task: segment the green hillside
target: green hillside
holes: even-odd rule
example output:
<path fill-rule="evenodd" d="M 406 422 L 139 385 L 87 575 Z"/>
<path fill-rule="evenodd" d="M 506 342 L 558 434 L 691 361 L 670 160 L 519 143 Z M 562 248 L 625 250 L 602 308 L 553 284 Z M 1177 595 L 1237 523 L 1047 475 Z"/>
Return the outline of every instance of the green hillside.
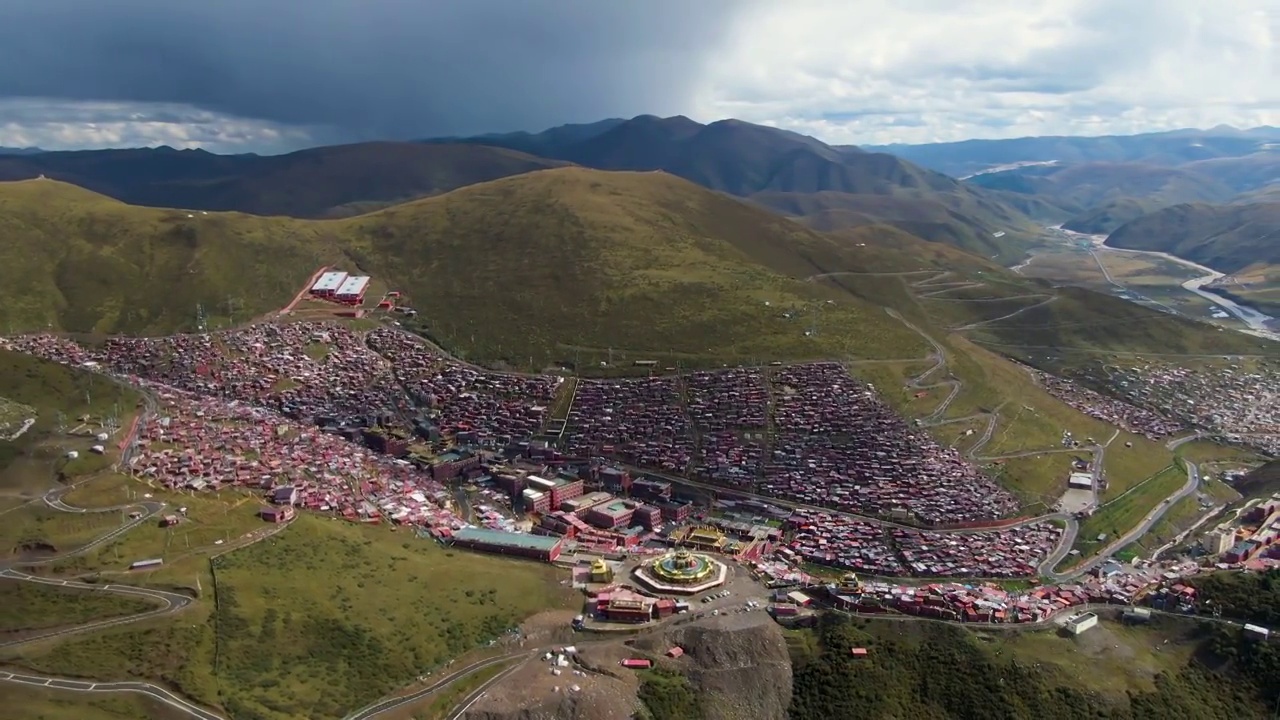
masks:
<path fill-rule="evenodd" d="M 1231 188 L 1209 177 L 1181 168 L 1133 163 L 1084 163 L 1086 164 L 1033 166 L 975 176 L 966 182 L 989 189 L 1004 190 L 1040 196 L 1066 207 L 1092 208 L 1130 198 L 1148 200 L 1165 206 L 1185 202 L 1219 202 L 1228 200 L 1235 194 Z"/>
<path fill-rule="evenodd" d="M 1017 355 L 1030 351 L 1047 349 L 1204 355 L 1274 353 L 1277 349 L 1275 344 L 1252 336 L 1218 329 L 1208 325 L 1146 308 L 1122 299 L 1076 287 L 1056 288 L 1056 298 L 1052 301 L 1029 308 L 1009 318 L 983 325 L 969 335 L 977 342 L 990 344 L 1000 351 Z"/>
<path fill-rule="evenodd" d="M 849 717 L 846 708 L 858 708 L 858 717 L 963 719 L 1080 718 L 1132 719 L 1166 717 L 1221 719 L 1264 716 L 1277 694 L 1277 654 L 1264 644 L 1242 644 L 1227 631 L 1163 619 L 1148 628 L 1128 628 L 1108 622 L 1087 636 L 1072 638 L 1056 636 L 1050 631 L 988 634 L 936 623 L 858 621 L 828 615 L 814 634 L 796 632 L 790 639 L 794 666 L 794 691 L 789 716 L 794 720 Z M 867 648 L 866 658 L 850 657 L 851 647 Z"/>
<path fill-rule="evenodd" d="M 258 317 L 286 304 L 320 265 L 370 273 L 383 285 L 403 291 L 420 314 L 421 331 L 471 360 L 526 368 L 607 355 L 611 349 L 694 364 L 771 359 L 923 357 L 923 340 L 882 311 L 883 305 L 914 313 L 912 302 L 872 277 L 853 283 L 806 283 L 810 276 L 849 272 L 876 273 L 933 268 L 978 273 L 1005 286 L 1004 295 L 1031 297 L 1053 292 L 1063 297 L 1017 316 L 975 328 L 973 338 L 990 343 L 1111 349 L 1254 347 L 1261 342 L 1181 320 L 1106 296 L 1070 289 L 1054 291 L 975 258 L 879 225 L 827 236 L 665 173 L 628 173 L 565 168 L 507 178 L 349 219 L 318 221 L 131 207 L 61 182 L 42 180 L 0 185 L 0 223 L 9 242 L 0 251 L 0 279 L 13 294 L 0 309 L 0 327 L 22 330 L 54 329 L 96 333 L 161 333 L 195 328 L 198 306 L 213 327 Z M 945 310 L 946 327 L 995 320 L 998 304 L 954 303 Z"/>
<path fill-rule="evenodd" d="M 122 332 L 161 333 L 193 327 L 199 303 L 210 317 L 237 314 L 242 320 L 286 303 L 318 266 L 343 258 L 334 245 L 319 234 L 322 226 L 236 214 L 207 214 L 129 206 L 75 186 L 47 180 L 0 184 L 0 257 L 0 286 L 5 287 L 0 326 L 6 331 L 53 329 L 107 333 Z"/>
<path fill-rule="evenodd" d="M 636 171 L 663 170 L 711 189 L 753 199 L 760 204 L 791 216 L 816 216 L 810 225 L 823 231 L 885 222 L 927 239 L 952 244 L 988 257 L 994 255 L 1011 260 L 1022 256 L 1018 246 L 1033 238 L 1040 228 L 1029 216 L 1065 219 L 1066 215 L 1038 199 L 985 190 L 915 165 L 895 155 L 834 147 L 797 133 L 730 119 L 704 125 L 682 116 L 663 118 L 644 115 L 627 120 L 587 126 L 556 128 L 534 135 L 524 133 L 449 140 L 510 148 L 600 169 Z M 991 240 L 995 232 L 1006 233 L 998 243 Z"/>
<path fill-rule="evenodd" d="M 1106 202 L 1074 217 L 1062 224 L 1064 229 L 1087 234 L 1108 234 L 1126 223 L 1167 206 L 1158 200 L 1131 198 L 1121 198 L 1117 200 Z"/>
<path fill-rule="evenodd" d="M 750 197 L 752 201 L 823 232 L 879 224 L 886 224 L 926 240 L 951 245 L 978 256 L 1011 262 L 1024 256 L 1026 243 L 1038 233 L 1036 226 L 1006 206 L 983 197 L 958 193 L 936 192 L 924 193 L 904 190 L 890 195 L 855 194 L 827 191 L 812 193 L 782 192 L 761 192 Z"/>
<path fill-rule="evenodd" d="M 407 289 L 435 338 L 475 359 L 522 364 L 530 357 L 559 361 L 583 350 L 625 349 L 657 355 L 711 356 L 724 359 L 832 357 L 908 357 L 924 348 L 919 338 L 886 315 L 876 304 L 802 280 L 810 275 L 856 267 L 841 244 L 774 215 L 664 173 L 610 173 L 574 168 L 510 178 L 333 224 L 358 266 Z M 821 312 L 821 330 L 816 337 L 805 337 L 809 316 Z"/>
<path fill-rule="evenodd" d="M 774 215 L 666 174 L 604 172 L 572 168 L 515 177 L 345 220 L 313 221 L 131 207 L 65 184 L 44 180 L 0 185 L 0 231 L 13 240 L 1 249 L 0 278 L 13 294 L 0 310 L 0 325 L 17 331 L 49 328 L 96 333 L 160 333 L 193 328 L 198 304 L 214 324 L 251 318 L 284 306 L 321 264 L 365 271 L 408 294 L 431 336 L 475 360 L 544 366 L 578 350 L 622 350 L 718 358 L 908 357 L 923 349 L 919 339 L 875 306 L 802 280 L 810 275 L 848 267 L 841 244 Z M 807 338 L 804 317 L 821 307 L 823 333 Z"/>
<path fill-rule="evenodd" d="M 1266 202 L 1228 205 L 1182 204 L 1149 214 L 1120 227 L 1108 237 L 1107 244 L 1116 248 L 1163 251 L 1211 267 L 1225 273 L 1233 273 L 1251 266 L 1280 264 L 1280 203 Z"/>

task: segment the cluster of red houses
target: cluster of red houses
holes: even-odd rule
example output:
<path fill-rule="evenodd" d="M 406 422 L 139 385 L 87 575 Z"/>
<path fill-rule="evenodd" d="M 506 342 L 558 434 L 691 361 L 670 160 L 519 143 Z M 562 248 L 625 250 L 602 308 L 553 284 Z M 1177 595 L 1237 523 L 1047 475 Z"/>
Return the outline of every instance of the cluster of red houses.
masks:
<path fill-rule="evenodd" d="M 505 447 L 520 441 L 537 457 L 529 438 L 541 430 L 562 379 L 482 371 L 443 357 L 409 335 L 386 328 L 363 333 L 332 323 L 263 324 L 223 333 L 140 339 L 117 338 L 92 351 L 50 336 L 30 336 L 9 341 L 16 349 L 75 364 L 93 363 L 110 372 L 145 378 L 195 395 L 173 395 L 172 425 L 148 425 L 146 441 L 171 442 L 181 450 L 143 448 L 138 469 L 178 485 L 193 483 L 285 484 L 302 488 L 302 506 L 336 511 L 354 518 L 380 517 L 452 527 L 457 520 L 437 517 L 445 480 L 479 474 L 479 457 L 461 450 L 442 453 L 424 471 L 390 459 L 407 451 L 407 437 L 381 432 L 381 418 L 419 411 L 430 419 L 413 430 L 429 442 Z M 772 369 L 771 374 L 745 369 L 617 381 L 579 381 L 564 436 L 564 453 L 544 448 L 554 458 L 610 456 L 673 472 L 695 471 L 713 480 L 808 503 L 867 513 L 898 514 L 933 523 L 1000 517 L 1016 506 L 1014 499 L 952 451 L 913 431 L 869 389 L 833 362 Z M 540 531 L 567 537 L 589 547 L 634 545 L 661 523 L 687 521 L 690 507 L 672 500 L 669 484 L 610 471 L 598 479 L 605 489 L 631 496 L 585 495 L 582 481 L 569 476 L 529 473 L 494 477 L 521 505 L 543 516 Z M 882 574 L 976 574 L 1008 567 L 1020 575 L 1041 553 L 1051 531 L 1034 526 L 991 536 L 968 536 L 969 553 L 942 535 L 906 534 L 896 537 L 832 520 L 826 537 L 812 537 L 800 526 L 792 552 L 829 564 Z M 361 421 L 354 435 L 341 437 L 318 430 L 350 418 Z M 238 427 L 244 413 L 263 418 L 280 432 Z M 363 441 L 382 452 L 354 452 L 344 438 Z M 292 425 L 261 407 L 304 421 Z"/>
<path fill-rule="evenodd" d="M 354 444 L 311 425 L 300 424 L 264 409 L 157 386 L 158 417 L 141 427 L 137 448 L 130 460 L 129 471 L 172 488 L 202 490 L 234 485 L 263 491 L 277 508 L 303 508 L 336 514 L 354 521 L 389 521 L 441 530 L 460 528 L 464 523 L 449 510 L 450 492 L 423 470 Z M 282 509 L 263 513 L 264 520 L 286 522 L 293 511 Z"/>
<path fill-rule="evenodd" d="M 1158 361 L 1149 361 L 1135 367 L 1107 369 L 1109 381 L 1122 386 L 1128 399 L 1162 416 L 1171 418 L 1196 428 L 1209 430 L 1237 443 L 1254 447 L 1269 455 L 1280 455 L 1280 398 L 1274 390 L 1280 385 L 1280 368 L 1272 361 L 1259 361 L 1251 367 L 1240 364 L 1189 367 Z"/>
<path fill-rule="evenodd" d="M 1017 578 L 1038 576 L 1038 566 L 1057 548 L 1062 530 L 1052 523 L 1040 522 L 1004 529 L 961 534 L 926 531 L 881 525 L 832 513 L 799 509 L 788 519 L 791 540 L 779 551 L 780 555 L 795 561 L 849 570 L 870 575 L 963 578 Z"/>
<path fill-rule="evenodd" d="M 688 468 L 693 457 L 694 445 L 689 422 L 681 407 L 679 382 L 674 376 L 611 381 L 583 380 L 578 382 L 565 433 L 566 454 L 579 457 L 603 455 L 621 458 L 636 465 L 683 474 Z"/>
<path fill-rule="evenodd" d="M 714 372 L 695 372 L 684 377 L 689 414 L 700 434 L 700 444 L 692 474 L 712 481 L 728 485 L 751 486 L 759 480 L 767 455 L 767 433 L 769 396 L 763 372 L 757 369 L 745 368 Z"/>
<path fill-rule="evenodd" d="M 777 371 L 771 383 L 775 391 L 774 421 L 777 431 L 759 490 L 769 495 L 864 514 L 901 515 L 931 525 L 1000 518 L 1017 510 L 1018 500 L 950 448 L 943 447 L 923 430 L 914 431 L 868 386 L 851 378 L 844 367 L 835 362 L 791 366 Z"/>
<path fill-rule="evenodd" d="M 558 376 L 513 374 L 484 371 L 442 357 L 413 336 L 392 329 L 380 328 L 367 333 L 367 345 L 390 362 L 402 392 L 408 392 L 412 401 L 436 414 L 437 433 L 458 442 L 490 446 L 501 446 L 529 438 L 541 430 L 564 379 Z"/>
<path fill-rule="evenodd" d="M 1081 413 L 1154 440 L 1183 432 L 1186 428 L 1184 423 L 1166 418 L 1162 415 L 1142 407 L 1106 396 L 1067 379 L 1028 368 L 1032 375 L 1047 392 Z"/>
<path fill-rule="evenodd" d="M 1044 621 L 1070 608 L 1088 604 L 1130 605 L 1143 599 L 1144 594 L 1163 581 L 1160 572 L 1152 570 L 1142 573 L 1086 576 L 1077 582 L 1013 591 L 988 583 L 935 583 L 922 586 L 897 584 L 881 581 L 843 583 L 813 588 L 809 592 L 826 594 L 826 600 L 837 608 L 853 612 L 874 613 L 890 611 L 951 621 L 986 623 L 1030 623 Z"/>

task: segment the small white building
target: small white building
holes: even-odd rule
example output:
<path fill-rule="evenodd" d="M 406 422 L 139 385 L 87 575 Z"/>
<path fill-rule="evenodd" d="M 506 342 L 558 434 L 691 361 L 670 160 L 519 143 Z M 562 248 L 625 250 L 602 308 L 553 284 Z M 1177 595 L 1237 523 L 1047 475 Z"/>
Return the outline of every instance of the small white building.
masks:
<path fill-rule="evenodd" d="M 1098 624 L 1098 616 L 1091 612 L 1087 612 L 1070 619 L 1066 624 L 1066 629 L 1073 635 L 1078 635 L 1094 627 Z"/>
<path fill-rule="evenodd" d="M 1269 640 L 1270 629 L 1251 624 L 1245 624 L 1243 630 L 1246 637 L 1259 640 Z"/>
<path fill-rule="evenodd" d="M 369 276 L 348 276 L 340 285 L 337 289 L 334 295 L 337 300 L 345 302 L 357 302 L 362 301 L 371 279 Z"/>
<path fill-rule="evenodd" d="M 1093 486 L 1093 476 L 1089 473 L 1078 472 L 1069 474 L 1068 486 L 1072 489 L 1092 490 Z"/>
<path fill-rule="evenodd" d="M 320 278 L 314 283 L 310 289 L 311 293 L 322 296 L 332 296 L 347 279 L 347 273 L 339 271 L 331 271 L 322 274 Z"/>

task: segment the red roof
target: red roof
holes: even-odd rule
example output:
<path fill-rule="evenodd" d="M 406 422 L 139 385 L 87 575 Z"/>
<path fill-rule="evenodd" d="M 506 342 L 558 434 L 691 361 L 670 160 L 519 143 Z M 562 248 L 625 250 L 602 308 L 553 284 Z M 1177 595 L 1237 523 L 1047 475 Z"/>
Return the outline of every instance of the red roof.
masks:
<path fill-rule="evenodd" d="M 851 655 L 857 657 L 863 657 L 867 656 L 870 652 L 866 648 L 860 647 L 851 648 Z"/>
<path fill-rule="evenodd" d="M 678 658 L 684 655 L 684 649 L 678 646 L 674 646 L 667 651 L 667 655 L 672 658 Z"/>

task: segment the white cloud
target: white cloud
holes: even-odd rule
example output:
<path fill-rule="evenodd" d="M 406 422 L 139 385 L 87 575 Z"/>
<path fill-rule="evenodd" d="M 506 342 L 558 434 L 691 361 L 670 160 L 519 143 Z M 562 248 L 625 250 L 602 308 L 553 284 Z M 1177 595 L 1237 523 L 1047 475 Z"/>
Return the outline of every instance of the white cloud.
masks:
<path fill-rule="evenodd" d="M 1122 134 L 1227 123 L 1242 126 L 1280 124 L 1279 0 L 1233 0 L 1223 3 L 1183 0 L 796 0 L 755 6 L 737 19 L 727 48 L 722 48 L 703 80 L 695 117 L 708 120 L 728 116 L 800 131 L 833 143 L 869 144 L 1057 134 Z"/>
<path fill-rule="evenodd" d="M 256 120 L 233 117 L 179 104 L 57 100 L 41 98 L 0 98 L 0 147 L 38 147 L 49 150 L 113 147 L 152 147 L 166 145 L 180 149 L 200 148 L 221 153 L 274 152 L 310 145 L 313 131 Z"/>
<path fill-rule="evenodd" d="M 528 124 L 593 121 L 609 115 L 682 112 L 705 122 L 730 117 L 797 130 L 833 143 L 873 144 L 1055 134 L 1133 133 L 1186 127 L 1280 125 L 1280 0 L 844 0 L 745 0 L 715 4 L 694 0 L 701 13 L 690 21 L 668 9 L 649 22 L 604 14 L 587 23 L 582 6 L 540 17 L 547 27 L 565 29 L 573 43 L 553 33 L 518 53 L 479 52 L 479 58 L 428 76 L 451 81 L 426 85 L 385 72 L 366 76 L 373 57 L 408 67 L 435 67 L 390 40 L 329 48 L 328 35 L 319 34 L 326 63 L 316 63 L 311 30 L 275 44 L 240 43 L 264 52 L 247 66 L 214 63 L 229 46 L 215 34 L 186 55 L 164 46 L 131 74 L 76 75 L 90 61 L 79 59 L 58 71 L 79 80 L 65 87 L 10 66 L 10 91 L 82 98 L 88 89 L 108 97 L 185 100 L 194 104 L 101 102 L 0 98 L 0 145 L 36 145 L 49 148 L 170 145 L 226 152 L 278 151 L 345 138 L 387 136 L 380 128 L 421 129 L 422 136 L 447 126 L 450 133 L 543 129 Z M 393 27 L 417 48 L 426 47 L 417 34 L 436 19 L 403 14 L 399 0 L 374 3 L 400 23 L 374 23 L 371 28 Z M 451 23 L 440 51 L 455 60 L 476 47 L 469 33 L 494 24 L 461 18 Z M 317 117 L 337 129 L 302 128 L 199 110 L 197 105 L 288 121 Z M 318 16 L 313 24 L 325 33 L 338 32 L 346 14 Z M 484 79 L 494 73 L 532 91 L 517 93 Z M 88 59 L 116 45 L 81 40 Z M 363 14 L 368 3 L 334 0 L 332 6 Z M 543 85 L 512 79 L 514 70 L 527 71 Z M 507 16 L 501 1 L 485 3 L 490 15 Z M 690 36 L 697 37 L 696 52 L 678 53 Z M 171 77 L 155 70 L 167 62 L 177 68 Z M 518 26 L 521 39 L 541 35 Z M 283 58 L 285 71 L 267 60 Z"/>

